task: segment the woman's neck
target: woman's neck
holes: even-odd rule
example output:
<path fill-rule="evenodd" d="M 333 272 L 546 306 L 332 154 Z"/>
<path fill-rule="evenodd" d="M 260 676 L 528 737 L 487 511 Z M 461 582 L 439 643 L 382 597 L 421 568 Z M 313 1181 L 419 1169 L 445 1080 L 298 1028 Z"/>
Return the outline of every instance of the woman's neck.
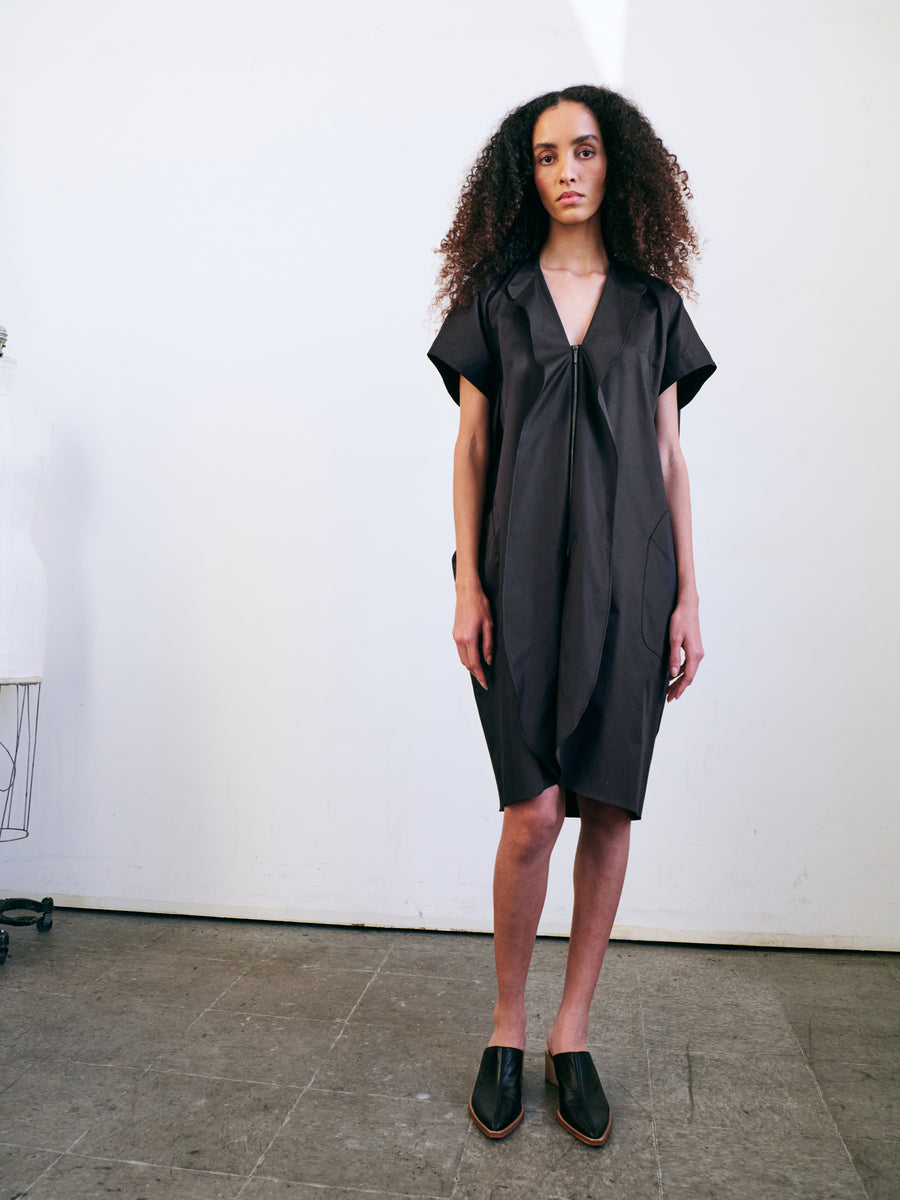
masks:
<path fill-rule="evenodd" d="M 574 225 L 564 225 L 552 220 L 547 238 L 540 252 L 540 265 L 548 270 L 564 270 L 579 275 L 596 272 L 607 273 L 609 262 L 609 257 L 604 246 L 598 218 Z"/>

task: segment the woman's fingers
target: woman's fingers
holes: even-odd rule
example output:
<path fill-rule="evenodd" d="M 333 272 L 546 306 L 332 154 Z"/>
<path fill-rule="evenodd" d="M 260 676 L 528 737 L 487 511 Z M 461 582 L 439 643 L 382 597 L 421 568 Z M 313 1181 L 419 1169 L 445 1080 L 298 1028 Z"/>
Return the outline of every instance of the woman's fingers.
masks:
<path fill-rule="evenodd" d="M 454 639 L 456 643 L 459 658 L 462 664 L 478 681 L 483 688 L 488 689 L 482 660 L 481 645 L 482 630 L 480 628 L 470 633 L 458 633 L 454 630 Z M 491 629 L 491 622 L 486 622 L 487 627 Z M 490 662 L 485 652 L 485 659 Z"/>
<path fill-rule="evenodd" d="M 471 673 L 473 676 L 484 690 L 487 690 L 487 683 L 483 666 L 479 659 L 474 667 L 470 667 Z"/>
<path fill-rule="evenodd" d="M 467 589 L 458 595 L 453 634 L 460 661 L 486 691 L 487 683 L 484 667 L 485 662 L 490 665 L 493 655 L 493 622 L 489 603 L 482 589 Z"/>
<path fill-rule="evenodd" d="M 666 702 L 678 699 L 683 693 L 687 685 L 684 680 L 683 674 L 671 679 L 667 687 L 666 696 Z"/>
<path fill-rule="evenodd" d="M 691 646 L 687 646 L 684 670 L 685 687 L 690 685 L 693 681 L 697 673 L 701 661 L 703 657 L 703 652 L 702 647 L 695 648 Z"/>
<path fill-rule="evenodd" d="M 667 689 L 666 702 L 678 699 L 693 682 L 704 654 L 701 641 L 686 635 L 682 641 L 672 643 L 669 666 L 670 679 Z"/>
<path fill-rule="evenodd" d="M 460 660 L 485 690 L 488 688 L 477 637 L 458 646 Z"/>

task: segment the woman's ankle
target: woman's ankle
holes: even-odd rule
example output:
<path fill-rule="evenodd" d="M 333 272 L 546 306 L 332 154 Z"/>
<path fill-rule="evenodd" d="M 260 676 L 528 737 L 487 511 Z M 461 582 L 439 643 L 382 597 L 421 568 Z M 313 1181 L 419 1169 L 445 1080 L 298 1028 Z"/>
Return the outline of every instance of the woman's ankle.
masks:
<path fill-rule="evenodd" d="M 547 1044 L 551 1054 L 587 1050 L 587 1022 L 582 1020 L 572 1021 L 558 1019 L 548 1032 Z"/>
<path fill-rule="evenodd" d="M 497 1005 L 493 1014 L 494 1029 L 489 1045 L 497 1045 L 524 1049 L 526 1037 L 526 1019 L 524 1011 L 512 1011 L 506 1010 Z"/>

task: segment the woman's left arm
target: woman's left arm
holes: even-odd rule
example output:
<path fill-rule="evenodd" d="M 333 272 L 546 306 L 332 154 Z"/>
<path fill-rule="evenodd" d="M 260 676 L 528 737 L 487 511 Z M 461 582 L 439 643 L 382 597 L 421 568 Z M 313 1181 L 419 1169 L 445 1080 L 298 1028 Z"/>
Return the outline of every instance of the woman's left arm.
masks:
<path fill-rule="evenodd" d="M 689 480 L 686 463 L 680 446 L 676 382 L 660 395 L 656 412 L 655 423 L 666 496 L 671 518 L 677 566 L 678 588 L 677 603 L 670 622 L 670 681 L 667 688 L 667 702 L 679 698 L 693 681 L 704 654 L 699 627 L 699 599 L 694 570 Z"/>

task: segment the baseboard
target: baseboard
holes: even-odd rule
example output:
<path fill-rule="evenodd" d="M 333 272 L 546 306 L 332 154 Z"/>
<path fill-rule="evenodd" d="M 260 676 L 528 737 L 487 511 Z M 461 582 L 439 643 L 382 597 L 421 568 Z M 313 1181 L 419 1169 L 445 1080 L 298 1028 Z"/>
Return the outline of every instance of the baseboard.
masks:
<path fill-rule="evenodd" d="M 395 914 L 369 914 L 361 921 L 358 913 L 293 910 L 185 902 L 171 903 L 131 898 L 97 897 L 54 894 L 54 902 L 58 907 L 91 910 L 311 924 L 329 926 L 402 929 L 441 932 L 491 933 L 491 926 L 473 922 L 465 929 L 449 921 L 432 923 L 420 917 L 413 919 Z M 831 934 L 819 935 L 792 931 L 766 932 L 742 930 L 685 929 L 622 924 L 613 926 L 612 936 L 614 940 L 745 947 L 899 952 L 900 944 L 861 934 Z M 540 930 L 542 936 L 566 937 L 566 931 L 551 926 Z"/>

